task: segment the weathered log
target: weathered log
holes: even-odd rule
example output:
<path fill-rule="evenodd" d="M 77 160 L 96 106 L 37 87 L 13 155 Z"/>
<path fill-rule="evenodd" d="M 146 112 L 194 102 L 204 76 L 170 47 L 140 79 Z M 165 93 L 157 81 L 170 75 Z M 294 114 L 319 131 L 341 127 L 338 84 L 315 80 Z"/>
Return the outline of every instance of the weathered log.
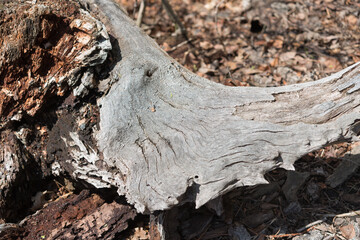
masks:
<path fill-rule="evenodd" d="M 163 210 L 188 201 L 195 202 L 198 208 L 212 199 L 241 186 L 265 183 L 264 173 L 277 167 L 293 169 L 292 164 L 303 155 L 337 141 L 355 141 L 360 133 L 360 64 L 355 64 L 329 77 L 314 82 L 274 88 L 228 87 L 211 82 L 190 72 L 168 56 L 154 41 L 143 33 L 112 0 L 91 0 L 82 2 L 83 9 L 79 12 L 88 16 L 87 10 L 103 22 L 113 40 L 111 57 L 113 61 L 94 68 L 105 60 L 103 55 L 95 55 L 99 52 L 106 54 L 109 50 L 109 38 L 102 28 L 87 34 L 92 40 L 83 47 L 96 46 L 97 50 L 88 57 L 97 56 L 94 64 L 75 65 L 73 69 L 62 73 L 75 72 L 79 75 L 62 78 L 56 75 L 51 83 L 49 78 L 43 77 L 42 81 L 53 87 L 52 95 L 43 90 L 36 96 L 44 96 L 56 103 L 51 108 L 38 104 L 33 113 L 27 109 L 10 111 L 11 115 L 2 116 L 1 126 L 5 129 L 14 128 L 14 122 L 24 122 L 24 118 L 36 120 L 46 111 L 56 116 L 47 127 L 46 135 L 40 131 L 34 135 L 45 138 L 40 148 L 33 148 L 34 144 L 22 141 L 23 146 L 38 158 L 43 171 L 50 167 L 53 174 L 69 174 L 75 179 L 89 184 L 97 188 L 118 187 L 118 194 L 125 195 L 129 203 L 133 204 L 139 212 Z M 55 90 L 56 82 L 67 79 L 61 95 Z M 41 149 L 45 156 L 36 156 L 35 151 Z M 77 20 L 77 16 L 68 21 L 69 26 Z M 27 110 L 27 116 L 19 114 Z M 103 26 L 96 20 L 97 26 Z M 7 175 L 2 174 L 2 181 Z"/>
<path fill-rule="evenodd" d="M 276 167 L 291 169 L 295 160 L 307 153 L 339 140 L 350 140 L 359 133 L 360 107 L 359 91 L 360 87 L 360 68 L 357 64 L 327 78 L 313 82 L 276 88 L 231 88 L 210 82 L 191 73 L 182 67 L 161 50 L 156 43 L 139 30 L 127 16 L 110 0 L 97 0 L 91 2 L 90 6 L 98 6 L 108 20 L 109 31 L 118 40 L 123 59 L 115 66 L 111 79 L 117 79 L 107 94 L 99 100 L 100 114 L 100 124 L 96 137 L 99 148 L 108 167 L 113 167 L 119 170 L 113 181 L 119 188 L 119 194 L 125 194 L 130 202 L 140 211 L 147 209 L 151 211 L 165 209 L 184 201 L 195 201 L 198 207 L 222 194 L 240 186 L 257 184 L 265 182 L 262 174 Z M 68 140 L 76 143 L 76 136 Z M 101 176 L 106 181 L 111 177 Z"/>

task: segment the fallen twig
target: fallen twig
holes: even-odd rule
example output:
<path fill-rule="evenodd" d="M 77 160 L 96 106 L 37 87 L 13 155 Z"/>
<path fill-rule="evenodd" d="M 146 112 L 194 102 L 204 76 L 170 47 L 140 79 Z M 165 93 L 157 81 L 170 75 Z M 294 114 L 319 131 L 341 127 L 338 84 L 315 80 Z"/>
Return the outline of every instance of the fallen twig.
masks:
<path fill-rule="evenodd" d="M 326 219 L 326 217 L 320 220 L 318 220 L 308 224 L 305 226 L 299 229 L 297 229 L 298 232 L 302 232 L 305 231 L 305 230 L 310 228 L 316 225 L 323 223 Z"/>
<path fill-rule="evenodd" d="M 216 31 L 218 35 L 219 39 L 220 37 L 221 39 L 222 35 L 219 30 L 218 27 L 218 9 L 220 5 L 224 3 L 224 0 L 222 0 L 216 4 L 215 13 L 215 25 Z"/>
<path fill-rule="evenodd" d="M 142 0 L 140 4 L 139 12 L 136 23 L 138 27 L 139 26 L 140 28 L 142 21 L 145 11 L 146 5 L 145 3 L 145 0 Z"/>
<path fill-rule="evenodd" d="M 178 17 L 175 13 L 172 7 L 168 1 L 169 0 L 162 0 L 162 3 L 166 11 L 175 24 L 179 27 L 183 36 L 187 39 L 187 32 L 185 28 Z"/>
<path fill-rule="evenodd" d="M 328 218 L 327 217 L 341 218 L 346 217 L 360 216 L 360 210 L 356 210 L 358 211 L 352 211 L 347 213 L 337 214 L 325 214 L 321 216 Z"/>
<path fill-rule="evenodd" d="M 192 42 L 193 41 L 192 37 L 191 39 L 186 40 L 173 47 L 169 50 L 167 51 L 168 53 L 172 52 L 181 47 L 187 44 Z"/>
<path fill-rule="evenodd" d="M 335 215 L 334 218 L 350 217 L 356 216 L 360 216 L 360 210 L 356 210 L 358 211 L 354 211 L 346 213 Z"/>

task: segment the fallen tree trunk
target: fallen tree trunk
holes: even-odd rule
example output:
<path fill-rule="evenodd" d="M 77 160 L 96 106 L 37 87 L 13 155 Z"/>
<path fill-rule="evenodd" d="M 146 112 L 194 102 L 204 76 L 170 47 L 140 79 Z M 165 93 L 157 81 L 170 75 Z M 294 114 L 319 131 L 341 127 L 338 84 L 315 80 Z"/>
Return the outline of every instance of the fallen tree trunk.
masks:
<path fill-rule="evenodd" d="M 189 198 L 196 201 L 197 207 L 218 196 L 239 186 L 264 183 L 263 173 L 276 167 L 291 168 L 295 160 L 307 153 L 339 140 L 348 140 L 359 133 L 359 109 L 360 99 L 358 91 L 360 87 L 359 67 L 355 65 L 331 77 L 310 83 L 277 88 L 230 88 L 210 82 L 191 73 L 171 59 L 150 39 L 143 34 L 116 6 L 112 1 L 94 1 L 111 23 L 120 23 L 111 25 L 111 33 L 118 39 L 123 58 L 115 68 L 120 75 L 119 80 L 113 84 L 108 94 L 100 100 L 100 129 L 96 136 L 99 148 L 104 156 L 104 161 L 120 170 L 124 183 L 118 184 L 120 193 L 127 195 L 130 202 L 135 204 L 138 210 L 142 211 L 147 207 L 150 211 L 166 209 Z"/>
<path fill-rule="evenodd" d="M 228 87 L 211 82 L 188 71 L 171 58 L 151 39 L 140 30 L 112 0 L 90 0 L 81 4 L 73 15 L 59 12 L 46 5 L 46 16 L 59 16 L 63 19 L 64 33 L 55 40 L 43 33 L 40 45 L 37 40 L 26 46 L 30 49 L 38 49 L 69 64 L 55 62 L 48 70 L 54 74 L 40 75 L 46 70 L 24 69 L 14 76 L 12 67 L 17 60 L 4 61 L 8 50 L 4 48 L 0 75 L 4 97 L 1 104 L 2 131 L 16 131 L 19 141 L 14 145 L 5 144 L 1 159 L 3 164 L 19 160 L 9 157 L 17 154 L 13 146 L 24 149 L 29 156 L 28 161 L 37 163 L 44 176 L 64 174 L 97 188 L 107 188 L 115 186 L 139 212 L 150 212 L 167 209 L 185 202 L 195 202 L 198 207 L 217 197 L 238 187 L 266 182 L 263 176 L 265 172 L 278 167 L 293 169 L 292 163 L 305 154 L 335 142 L 357 140 L 360 132 L 360 64 L 355 64 L 329 77 L 314 82 L 274 88 Z M 29 73 L 22 78 L 24 83 L 36 78 L 41 87 L 34 95 L 26 92 L 21 96 L 9 87 L 15 78 Z M 1 188 L 13 189 L 20 169 L 11 168 L 1 173 Z M 27 99 L 40 99 L 27 107 L 5 108 L 19 101 L 27 102 Z M 2 209 L 9 205 L 9 200 L 15 193 L 2 196 Z M 64 37 L 75 39 L 72 45 L 65 44 Z M 101 23 L 87 13 L 90 12 L 105 24 L 107 33 Z M 39 26 L 46 26 L 41 17 Z M 33 37 L 38 38 L 41 28 Z M 106 62 L 104 56 L 110 53 Z M 41 13 L 34 11 L 34 16 Z M 9 171 L 13 173 L 9 179 Z"/>

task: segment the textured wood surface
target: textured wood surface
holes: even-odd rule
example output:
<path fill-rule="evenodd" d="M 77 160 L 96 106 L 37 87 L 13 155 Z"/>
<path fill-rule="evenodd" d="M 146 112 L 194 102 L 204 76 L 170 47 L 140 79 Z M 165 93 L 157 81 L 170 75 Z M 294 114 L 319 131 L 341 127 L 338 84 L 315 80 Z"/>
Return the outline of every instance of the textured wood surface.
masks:
<path fill-rule="evenodd" d="M 64 24 L 67 30 L 82 18 L 84 25 L 93 24 L 94 28 L 85 35 L 92 40 L 83 46 L 84 52 L 78 57 L 75 65 L 55 78 L 40 76 L 38 80 L 44 82 L 44 88 L 39 88 L 39 101 L 28 115 L 22 116 L 20 107 L 2 117 L 1 128 L 3 140 L 6 132 L 16 132 L 13 145 L 5 143 L 1 145 L 4 150 L 0 154 L 1 166 L 16 166 L 0 172 L 0 184 L 6 194 L 0 197 L 0 218 L 7 218 L 17 208 L 10 203 L 19 183 L 24 182 L 25 176 L 17 173 L 23 171 L 19 163 L 26 162 L 24 168 L 38 173 L 37 178 L 45 179 L 51 174 L 57 176 L 69 176 L 89 187 L 102 188 L 116 187 L 139 212 L 150 212 L 167 209 L 185 202 L 195 202 L 198 207 L 217 197 L 238 187 L 266 182 L 263 176 L 266 172 L 277 167 L 293 169 L 293 163 L 304 154 L 338 141 L 357 141 L 360 130 L 360 64 L 355 64 L 327 78 L 302 84 L 273 88 L 228 87 L 209 81 L 190 72 L 168 56 L 150 37 L 146 36 L 124 12 L 111 0 L 80 1 L 83 9 L 77 11 L 78 15 L 71 15 Z M 84 33 L 76 27 L 67 34 Z M 50 8 L 49 12 L 63 18 L 62 13 L 58 13 Z M 31 95 L 24 95 L 23 101 L 36 98 Z M 28 80 L 26 71 L 21 71 L 24 81 Z M 63 84 L 60 92 L 55 91 L 59 82 Z M 55 46 L 48 51 L 56 57 Z M 67 45 L 60 44 L 59 50 L 66 50 Z M 52 94 L 41 95 L 48 92 L 43 89 L 52 89 Z M 82 49 L 73 45 L 74 50 L 69 53 Z M 35 49 L 43 47 L 28 45 Z M 20 156 L 26 153 L 26 159 Z M 0 82 L 4 88 L 6 83 Z"/>
<path fill-rule="evenodd" d="M 100 108 L 100 124 L 96 137 L 99 149 L 108 168 L 116 169 L 115 173 L 105 176 L 103 180 L 117 186 L 120 194 L 125 194 L 129 202 L 134 204 L 139 211 L 148 210 L 152 211 L 165 209 L 185 201 L 195 201 L 197 207 L 239 186 L 252 185 L 266 182 L 263 177 L 264 173 L 276 167 L 291 169 L 294 162 L 303 155 L 333 142 L 353 139 L 359 132 L 360 108 L 360 66 L 356 64 L 322 80 L 296 85 L 274 88 L 251 88 L 245 87 L 233 88 L 220 85 L 197 76 L 182 67 L 159 48 L 153 40 L 148 37 L 110 0 L 96 0 L 91 2 L 90 6 L 96 6 L 108 21 L 105 21 L 110 32 L 118 41 L 123 59 L 114 68 L 111 75 L 112 83 L 109 93 L 97 101 Z"/>

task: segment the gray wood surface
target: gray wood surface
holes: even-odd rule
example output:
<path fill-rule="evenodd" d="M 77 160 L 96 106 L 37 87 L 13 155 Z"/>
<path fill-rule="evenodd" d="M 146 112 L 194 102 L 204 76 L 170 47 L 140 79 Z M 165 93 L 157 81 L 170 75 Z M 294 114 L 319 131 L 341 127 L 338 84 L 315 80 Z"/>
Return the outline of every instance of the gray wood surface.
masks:
<path fill-rule="evenodd" d="M 71 154 L 75 158 L 84 158 L 94 167 L 100 152 L 103 168 L 73 165 L 80 172 L 84 168 L 82 178 L 91 183 L 100 187 L 111 185 L 118 187 L 119 194 L 124 194 L 127 198 L 140 212 L 162 210 L 187 201 L 194 201 L 198 207 L 219 196 L 240 186 L 260 184 L 266 182 L 263 176 L 265 172 L 278 167 L 293 169 L 293 163 L 305 154 L 337 141 L 354 141 L 358 139 L 360 124 L 360 64 L 355 64 L 329 77 L 317 81 L 288 86 L 272 88 L 240 87 L 228 87 L 209 81 L 190 72 L 168 56 L 154 41 L 143 33 L 120 9 L 112 0 L 90 0 L 90 7 L 106 25 L 110 34 L 118 40 L 122 57 L 110 74 L 108 94 L 97 100 L 100 111 L 100 123 L 95 135 L 99 149 L 89 151 L 74 133 L 64 140 L 78 146 Z"/>
<path fill-rule="evenodd" d="M 92 30 L 84 31 L 92 41 L 81 46 L 82 52 L 75 60 L 80 63 L 56 79 L 44 79 L 45 86 L 39 90 L 41 99 L 36 109 L 40 115 L 33 114 L 24 120 L 20 107 L 1 122 L 0 183 L 2 194 L 0 198 L 0 218 L 12 219 L 16 208 L 19 212 L 28 205 L 29 197 L 36 189 L 24 193 L 27 181 L 44 180 L 50 175 L 71 177 L 89 187 L 104 188 L 116 187 L 119 194 L 125 195 L 129 203 L 133 204 L 139 212 L 150 212 L 167 209 L 185 202 L 194 202 L 198 207 L 240 186 L 266 183 L 263 176 L 267 171 L 279 167 L 293 170 L 293 163 L 303 155 L 329 144 L 340 141 L 358 141 L 360 129 L 360 64 L 355 64 L 329 77 L 314 82 L 274 88 L 238 87 L 228 87 L 215 83 L 191 73 L 170 57 L 149 37 L 111 0 L 81 0 L 84 9 L 72 20 L 72 24 L 83 22 L 85 26 L 93 26 Z M 60 83 L 66 85 L 63 97 L 46 93 Z M 17 193 L 24 195 L 23 207 L 13 200 Z M 110 63 L 106 60 L 112 47 L 111 58 L 116 60 Z M 35 128 L 39 120 L 44 124 L 43 128 Z M 96 83 L 95 75 L 103 77 Z M 49 106 L 44 101 L 54 103 Z M 66 48 L 66 44 L 58 48 Z"/>

